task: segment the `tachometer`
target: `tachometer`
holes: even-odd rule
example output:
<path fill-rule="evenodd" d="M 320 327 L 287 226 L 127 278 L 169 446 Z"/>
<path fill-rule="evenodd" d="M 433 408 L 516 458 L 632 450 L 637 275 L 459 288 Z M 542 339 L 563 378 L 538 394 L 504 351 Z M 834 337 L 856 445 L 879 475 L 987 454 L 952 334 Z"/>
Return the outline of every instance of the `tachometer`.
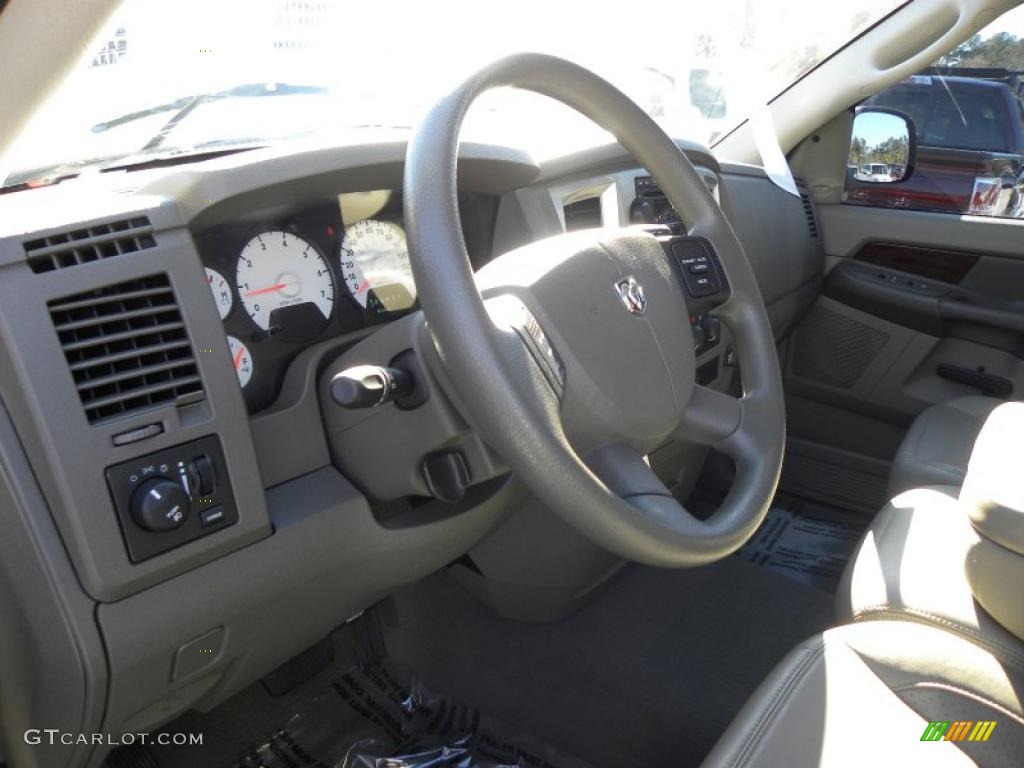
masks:
<path fill-rule="evenodd" d="M 217 271 L 207 267 L 205 271 L 206 278 L 221 319 L 225 319 L 231 311 L 233 303 L 233 290 L 224 277 Z"/>
<path fill-rule="evenodd" d="M 254 369 L 251 353 L 246 345 L 235 337 L 228 335 L 227 340 L 234 367 L 241 387 L 244 388 L 249 382 L 252 376 Z"/>
<path fill-rule="evenodd" d="M 321 316 L 324 324 L 330 316 L 334 299 L 334 284 L 329 268 L 317 249 L 309 242 L 289 232 L 281 231 L 268 231 L 254 237 L 243 248 L 238 260 L 237 273 L 237 287 L 244 307 L 255 324 L 264 330 L 270 329 L 273 314 L 278 311 L 309 304 L 311 311 L 300 313 L 305 321 L 310 314 Z"/>
<path fill-rule="evenodd" d="M 366 310 L 379 314 L 409 309 L 416 301 L 416 289 L 411 270 L 405 233 L 399 225 L 391 222 L 368 219 L 356 222 L 347 228 L 340 250 L 341 271 L 347 287 L 356 301 Z"/>

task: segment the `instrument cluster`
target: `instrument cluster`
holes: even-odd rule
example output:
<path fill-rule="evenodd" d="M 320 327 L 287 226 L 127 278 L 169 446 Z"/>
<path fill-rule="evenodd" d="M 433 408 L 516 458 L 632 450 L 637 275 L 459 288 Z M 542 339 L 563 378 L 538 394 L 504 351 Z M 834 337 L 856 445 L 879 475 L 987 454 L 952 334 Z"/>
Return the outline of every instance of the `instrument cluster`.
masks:
<path fill-rule="evenodd" d="M 417 308 L 417 292 L 411 270 L 399 192 L 380 191 L 345 193 L 322 203 L 297 210 L 274 211 L 217 226 L 194 236 L 205 267 L 206 280 L 224 326 L 232 361 L 250 413 L 262 410 L 275 400 L 288 364 L 309 344 L 369 325 L 390 321 Z M 471 255 L 490 253 L 490 230 L 476 226 L 464 227 Z M 463 216 L 489 215 L 491 227 L 496 206 L 479 195 L 465 201 Z"/>

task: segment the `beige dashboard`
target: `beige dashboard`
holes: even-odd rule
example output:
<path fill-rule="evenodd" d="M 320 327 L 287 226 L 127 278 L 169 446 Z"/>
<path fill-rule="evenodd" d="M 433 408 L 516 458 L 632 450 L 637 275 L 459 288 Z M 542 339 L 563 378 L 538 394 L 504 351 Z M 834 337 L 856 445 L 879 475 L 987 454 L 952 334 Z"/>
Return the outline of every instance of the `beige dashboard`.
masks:
<path fill-rule="evenodd" d="M 338 195 L 402 189 L 403 141 L 340 146 L 256 150 L 191 165 L 106 174 L 0 197 L 0 525 L 0 600 L 4 648 L 45 648 L 35 669 L 8 669 L 13 653 L 0 660 L 0 678 L 20 680 L 37 695 L 24 715 L 30 721 L 67 723 L 70 731 L 117 733 L 151 729 L 191 707 L 211 707 L 316 641 L 333 627 L 385 595 L 461 556 L 495 526 L 515 490 L 505 477 L 473 486 L 463 502 L 452 505 L 427 498 L 382 512 L 340 469 L 326 436 L 318 375 L 356 342 L 391 327 L 416 310 L 415 300 L 370 312 L 360 301 L 361 281 L 350 283 L 342 262 L 346 231 L 357 223 L 342 216 Z M 578 226 L 617 226 L 637 221 L 636 201 L 647 174 L 615 145 L 539 166 L 518 150 L 463 143 L 459 163 L 460 204 L 466 239 L 479 263 L 516 246 Z M 820 275 L 820 243 L 809 235 L 802 201 L 778 193 L 758 168 L 722 166 L 706 148 L 684 145 L 743 238 L 779 332 L 799 311 Z M 306 259 L 321 260 L 333 295 L 292 291 L 300 267 L 249 275 L 243 256 L 270 231 Z M 156 481 L 186 490 L 170 523 L 139 517 L 136 498 Z M 273 295 L 282 309 L 307 303 L 321 314 L 311 329 L 286 316 L 296 336 L 268 333 L 276 323 L 250 300 Z M 697 357 L 726 381 L 727 331 Z M 96 766 L 92 748 L 72 745 L 65 750 L 68 765 Z M 400 208 L 390 196 L 371 218 L 401 226 Z M 250 378 L 244 387 L 230 336 L 248 348 Z M 199 665 L 183 662 L 203 638 L 216 645 Z M 686 226 L 669 220 L 645 224 Z"/>

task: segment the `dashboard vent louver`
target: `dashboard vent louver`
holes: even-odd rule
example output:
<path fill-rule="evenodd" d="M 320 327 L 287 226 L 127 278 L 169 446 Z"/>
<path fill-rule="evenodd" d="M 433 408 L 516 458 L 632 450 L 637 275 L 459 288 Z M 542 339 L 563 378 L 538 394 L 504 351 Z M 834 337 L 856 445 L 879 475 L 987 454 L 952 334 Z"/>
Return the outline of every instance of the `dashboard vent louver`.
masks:
<path fill-rule="evenodd" d="M 36 273 L 43 273 L 155 247 L 156 243 L 149 219 L 145 217 L 136 217 L 76 229 L 25 242 L 24 247 L 30 268 Z"/>
<path fill-rule="evenodd" d="M 48 309 L 89 422 L 93 424 L 162 404 L 190 402 L 202 398 L 203 389 L 192 347 L 172 288 L 166 274 L 160 274 L 50 301 Z"/>
<path fill-rule="evenodd" d="M 801 191 L 800 196 L 804 210 L 810 237 L 815 240 L 819 239 L 819 235 L 813 208 L 809 195 Z"/>
<path fill-rule="evenodd" d="M 563 205 L 563 210 L 567 232 L 591 228 L 598 228 L 602 226 L 603 220 L 600 197 L 589 197 Z"/>

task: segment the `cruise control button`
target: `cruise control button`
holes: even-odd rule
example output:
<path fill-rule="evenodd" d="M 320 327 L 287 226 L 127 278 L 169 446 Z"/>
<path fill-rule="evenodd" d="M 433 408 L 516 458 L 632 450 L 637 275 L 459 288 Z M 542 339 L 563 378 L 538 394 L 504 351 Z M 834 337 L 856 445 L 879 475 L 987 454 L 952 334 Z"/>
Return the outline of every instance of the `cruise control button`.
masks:
<path fill-rule="evenodd" d="M 718 293 L 723 287 L 714 264 L 713 254 L 708 245 L 702 241 L 693 239 L 677 240 L 671 244 L 671 252 L 681 271 L 683 280 L 690 295 L 695 298 L 705 297 Z"/>
<path fill-rule="evenodd" d="M 672 243 L 672 251 L 678 260 L 685 264 L 695 261 L 707 259 L 707 254 L 700 242 L 689 240 L 685 240 Z"/>
<path fill-rule="evenodd" d="M 707 296 L 718 292 L 719 288 L 718 280 L 711 276 L 693 276 L 686 280 L 688 290 L 692 296 L 697 297 Z"/>

